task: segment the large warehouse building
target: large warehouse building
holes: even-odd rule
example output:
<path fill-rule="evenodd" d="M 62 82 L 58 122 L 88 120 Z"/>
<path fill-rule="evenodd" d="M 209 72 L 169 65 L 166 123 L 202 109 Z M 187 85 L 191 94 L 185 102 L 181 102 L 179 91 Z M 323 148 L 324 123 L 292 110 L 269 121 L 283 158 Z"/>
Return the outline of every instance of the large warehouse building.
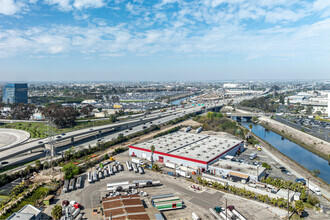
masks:
<path fill-rule="evenodd" d="M 244 144 L 241 140 L 205 135 L 180 132 L 176 132 L 171 134 L 167 135 L 141 143 L 129 147 L 129 154 L 132 156 L 150 160 L 151 154 L 150 146 L 151 148 L 152 144 L 155 148 L 153 159 L 161 163 L 170 162 L 183 166 L 203 169 L 201 170 L 207 169 L 209 165 L 221 159 L 225 158 L 226 155 L 235 155 L 238 150 L 243 150 Z"/>

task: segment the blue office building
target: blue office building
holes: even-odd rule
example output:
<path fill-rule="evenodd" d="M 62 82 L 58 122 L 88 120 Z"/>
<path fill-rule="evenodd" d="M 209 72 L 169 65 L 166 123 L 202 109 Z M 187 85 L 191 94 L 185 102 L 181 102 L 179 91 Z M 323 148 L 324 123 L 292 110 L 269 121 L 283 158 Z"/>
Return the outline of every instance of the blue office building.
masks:
<path fill-rule="evenodd" d="M 4 86 L 3 93 L 3 103 L 9 104 L 18 103 L 27 103 L 28 95 L 28 88 L 27 83 L 10 83 L 12 84 L 7 84 Z"/>

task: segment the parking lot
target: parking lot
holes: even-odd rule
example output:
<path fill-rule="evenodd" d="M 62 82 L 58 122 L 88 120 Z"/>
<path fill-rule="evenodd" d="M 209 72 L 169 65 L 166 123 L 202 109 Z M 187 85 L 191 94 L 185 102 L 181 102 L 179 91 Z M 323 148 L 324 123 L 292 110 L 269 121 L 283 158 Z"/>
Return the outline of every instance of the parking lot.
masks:
<path fill-rule="evenodd" d="M 288 117 L 282 117 L 278 116 L 274 119 L 276 120 L 287 125 L 297 129 L 302 130 L 314 136 L 322 139 L 328 141 L 330 140 L 330 122 L 321 121 L 306 117 L 292 117 L 294 116 Z"/>
<path fill-rule="evenodd" d="M 225 197 L 228 201 L 228 205 L 234 205 L 243 215 L 249 219 L 277 219 L 285 214 L 285 210 L 272 207 L 264 204 L 249 200 L 229 194 L 225 194 L 221 192 L 207 187 L 200 191 L 193 190 L 190 186 L 194 183 L 188 181 L 184 178 L 177 178 L 148 170 L 142 175 L 138 173 L 127 171 L 126 166 L 125 167 L 124 171 L 117 173 L 113 176 L 107 177 L 93 183 L 88 183 L 87 180 L 86 174 L 83 173 L 84 181 L 83 187 L 66 193 L 62 192 L 57 203 L 59 204 L 64 200 L 75 201 L 81 204 L 83 207 L 84 218 L 91 219 L 103 219 L 102 214 L 94 215 L 92 213 L 93 209 L 98 209 L 101 205 L 100 201 L 108 192 L 105 184 L 125 181 L 142 180 L 159 180 L 162 186 L 143 188 L 141 190 L 148 193 L 149 197 L 143 197 L 144 203 L 150 206 L 150 196 L 166 194 L 173 194 L 180 197 L 184 203 L 184 208 L 182 209 L 166 211 L 162 213 L 166 219 L 191 219 L 191 213 L 194 212 L 199 215 L 202 219 L 213 219 L 214 217 L 208 209 L 217 206 L 225 206 Z M 129 157 L 127 152 L 116 156 L 116 159 L 125 162 Z M 49 215 L 54 204 L 53 204 L 44 211 Z M 260 213 L 259 217 L 254 214 L 256 213 Z"/>

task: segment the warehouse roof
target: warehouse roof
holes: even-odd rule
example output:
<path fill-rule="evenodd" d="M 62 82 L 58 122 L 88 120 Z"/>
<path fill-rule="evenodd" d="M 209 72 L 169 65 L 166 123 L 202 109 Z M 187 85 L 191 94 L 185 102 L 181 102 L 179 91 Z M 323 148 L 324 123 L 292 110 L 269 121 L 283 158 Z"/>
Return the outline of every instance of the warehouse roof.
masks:
<path fill-rule="evenodd" d="M 241 163 L 235 162 L 228 160 L 220 160 L 210 166 L 210 169 L 219 168 L 221 168 L 233 171 L 232 173 L 238 173 L 234 171 L 236 171 L 247 174 L 251 175 L 255 175 L 262 173 L 265 169 L 264 167 L 252 165 Z"/>
<path fill-rule="evenodd" d="M 183 132 L 176 132 L 171 134 L 160 137 L 141 143 L 137 144 L 133 146 L 141 149 L 145 149 L 146 151 L 150 151 L 150 146 L 153 145 L 155 146 L 155 153 L 162 153 L 169 154 L 201 161 L 210 161 L 215 158 L 225 153 L 241 143 L 243 141 L 235 139 L 218 137 L 206 135 L 189 133 Z"/>
<path fill-rule="evenodd" d="M 103 210 L 104 212 L 105 218 L 109 218 L 111 216 L 112 219 L 128 219 L 126 218 L 133 219 L 150 219 L 138 195 L 133 195 L 129 196 L 119 196 L 108 198 L 106 198 L 102 199 Z"/>

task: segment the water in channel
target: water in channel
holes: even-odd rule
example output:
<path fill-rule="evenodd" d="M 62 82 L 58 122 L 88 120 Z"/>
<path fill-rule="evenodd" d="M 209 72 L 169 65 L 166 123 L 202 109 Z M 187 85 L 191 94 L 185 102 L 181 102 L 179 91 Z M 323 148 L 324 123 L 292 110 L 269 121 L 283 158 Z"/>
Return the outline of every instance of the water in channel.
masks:
<path fill-rule="evenodd" d="M 330 167 L 328 161 L 314 154 L 300 146 L 292 142 L 273 132 L 265 129 L 265 128 L 258 124 L 254 124 L 251 122 L 246 122 L 242 121 L 241 124 L 245 127 L 249 129 L 248 125 L 253 124 L 252 132 L 269 143 L 281 152 L 297 162 L 306 168 L 311 171 L 315 169 L 319 169 L 321 174 L 318 176 L 328 183 L 330 183 Z"/>

